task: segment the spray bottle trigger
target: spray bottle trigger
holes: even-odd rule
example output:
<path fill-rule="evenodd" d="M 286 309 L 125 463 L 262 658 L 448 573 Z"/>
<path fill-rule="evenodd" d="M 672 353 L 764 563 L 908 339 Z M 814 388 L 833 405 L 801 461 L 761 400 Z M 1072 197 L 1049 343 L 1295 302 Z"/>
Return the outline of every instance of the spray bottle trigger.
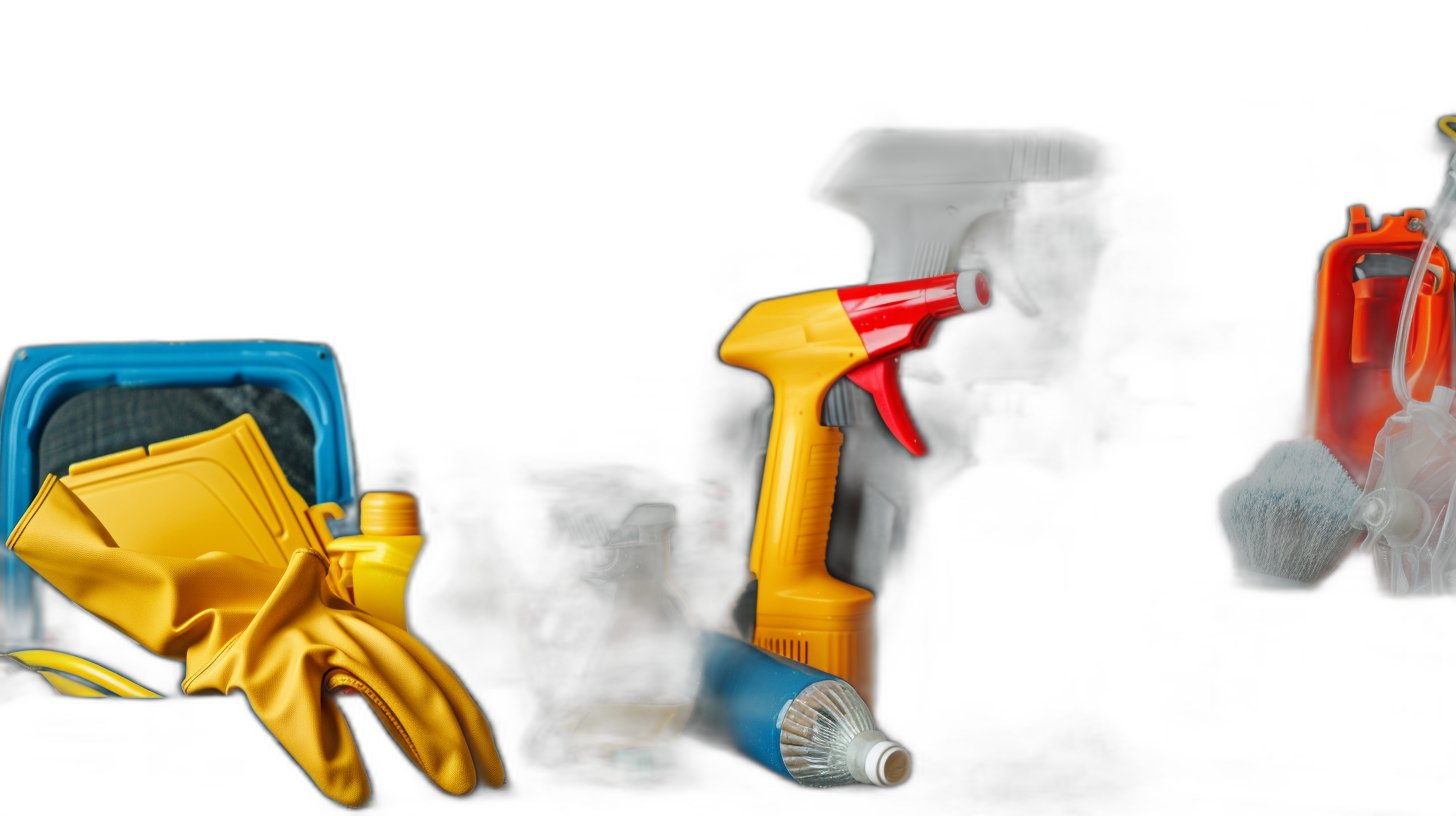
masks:
<path fill-rule="evenodd" d="M 847 375 L 854 383 L 872 394 L 881 419 L 894 436 L 912 455 L 921 456 L 928 451 L 910 417 L 899 382 L 898 374 L 899 356 L 869 362 L 851 371 Z"/>

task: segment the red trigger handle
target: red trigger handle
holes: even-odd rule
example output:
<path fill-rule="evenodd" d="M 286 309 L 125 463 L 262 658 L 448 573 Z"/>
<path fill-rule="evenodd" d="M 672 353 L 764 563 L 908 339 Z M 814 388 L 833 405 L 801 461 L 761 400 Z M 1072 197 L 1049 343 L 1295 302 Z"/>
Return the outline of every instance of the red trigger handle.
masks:
<path fill-rule="evenodd" d="M 899 383 L 898 372 L 899 356 L 872 361 L 857 368 L 846 375 L 856 384 L 871 393 L 881 417 L 895 438 L 914 456 L 923 456 L 928 451 L 911 419 Z"/>
<path fill-rule="evenodd" d="M 872 394 L 881 417 L 896 439 L 915 456 L 925 455 L 927 449 L 910 418 L 898 380 L 899 357 L 904 352 L 925 347 L 939 320 L 960 313 L 982 309 L 990 304 L 989 283 L 983 273 L 975 271 L 911 280 L 838 289 L 841 305 L 863 344 L 870 361 L 847 373 L 852 381 Z"/>

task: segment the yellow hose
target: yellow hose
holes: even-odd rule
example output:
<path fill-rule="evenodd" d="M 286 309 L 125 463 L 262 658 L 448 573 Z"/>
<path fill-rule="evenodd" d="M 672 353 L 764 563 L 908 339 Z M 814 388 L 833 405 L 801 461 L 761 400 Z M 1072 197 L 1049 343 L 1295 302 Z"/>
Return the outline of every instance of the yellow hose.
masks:
<path fill-rule="evenodd" d="M 75 680 L 58 675 L 54 672 L 41 672 L 41 677 L 51 681 L 51 688 L 55 689 L 56 697 L 106 697 L 106 695 Z"/>
<path fill-rule="evenodd" d="M 160 695 L 115 672 L 83 658 L 64 653 L 47 650 L 26 650 L 5 655 L 40 673 L 62 694 L 84 697 L 106 696 L 91 687 L 54 673 L 59 672 L 88 682 L 114 695 L 129 698 L 160 698 Z"/>

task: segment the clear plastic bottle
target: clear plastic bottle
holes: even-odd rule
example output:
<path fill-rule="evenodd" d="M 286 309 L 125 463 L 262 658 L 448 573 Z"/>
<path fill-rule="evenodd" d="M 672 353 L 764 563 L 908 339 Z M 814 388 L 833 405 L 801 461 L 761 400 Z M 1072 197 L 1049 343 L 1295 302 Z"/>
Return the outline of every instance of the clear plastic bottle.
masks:
<path fill-rule="evenodd" d="M 669 567 L 671 534 L 675 523 L 675 508 L 664 503 L 637 505 L 611 536 L 597 538 L 590 550 L 592 566 L 557 584 L 527 614 L 528 649 L 524 661 L 542 707 L 527 736 L 528 751 L 536 761 L 554 765 L 590 762 L 579 769 L 595 775 L 608 768 L 602 782 L 652 779 L 675 763 L 670 743 L 682 731 L 692 710 L 701 676 L 699 634 L 687 615 L 685 601 L 672 582 Z"/>
<path fill-rule="evenodd" d="M 1443 386 L 1434 386 L 1429 403 L 1413 399 L 1389 419 L 1375 440 L 1366 491 L 1348 514 L 1351 526 L 1368 531 L 1361 550 L 1373 554 L 1378 579 L 1383 589 L 1394 594 L 1443 594 L 1456 590 L 1452 559 L 1456 546 L 1456 527 L 1449 522 L 1456 482 L 1456 419 L 1450 412 L 1456 393 Z"/>
<path fill-rule="evenodd" d="M 673 550 L 673 582 L 686 596 L 699 630 L 718 632 L 743 640 L 743 634 L 734 623 L 734 609 L 753 575 L 748 569 L 748 561 L 728 544 L 728 530 L 732 530 L 732 522 L 716 519 L 702 525 L 691 525 L 677 531 L 682 540 Z M 728 499 L 728 489 L 711 485 L 696 485 L 691 489 Z"/>
<path fill-rule="evenodd" d="M 1440 385 L 1433 388 L 1429 402 L 1413 398 L 1406 379 L 1405 361 L 1419 291 L 1427 274 L 1441 269 L 1429 264 L 1440 238 L 1456 215 L 1456 152 L 1450 158 L 1440 197 L 1420 228 L 1426 233 L 1410 273 L 1396 335 L 1391 368 L 1391 386 L 1402 408 L 1388 419 L 1375 441 L 1365 492 L 1348 516 L 1352 526 L 1368 531 L 1361 551 L 1373 553 L 1378 579 L 1384 589 L 1395 594 L 1456 592 L 1456 526 L 1450 518 L 1456 506 L 1456 420 L 1451 413 L 1456 392 Z"/>

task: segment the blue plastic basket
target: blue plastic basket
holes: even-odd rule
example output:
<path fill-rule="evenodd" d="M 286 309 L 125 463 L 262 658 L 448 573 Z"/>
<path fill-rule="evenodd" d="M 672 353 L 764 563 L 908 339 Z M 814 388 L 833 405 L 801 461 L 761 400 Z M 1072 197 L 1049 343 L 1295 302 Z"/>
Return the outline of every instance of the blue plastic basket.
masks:
<path fill-rule="evenodd" d="M 354 499 L 354 467 L 342 387 L 333 351 L 326 345 L 269 341 L 218 342 L 85 344 L 31 347 L 18 350 L 11 361 L 4 389 L 3 411 L 0 415 L 0 492 L 6 533 L 19 521 L 39 486 L 39 446 L 43 428 L 62 403 L 79 393 L 103 387 L 146 388 L 205 388 L 250 385 L 274 388 L 291 396 L 309 416 L 314 429 L 315 501 L 345 503 Z M 3 635 L 12 645 L 39 640 L 41 622 L 33 591 L 31 570 L 6 550 L 0 550 L 5 618 Z"/>

